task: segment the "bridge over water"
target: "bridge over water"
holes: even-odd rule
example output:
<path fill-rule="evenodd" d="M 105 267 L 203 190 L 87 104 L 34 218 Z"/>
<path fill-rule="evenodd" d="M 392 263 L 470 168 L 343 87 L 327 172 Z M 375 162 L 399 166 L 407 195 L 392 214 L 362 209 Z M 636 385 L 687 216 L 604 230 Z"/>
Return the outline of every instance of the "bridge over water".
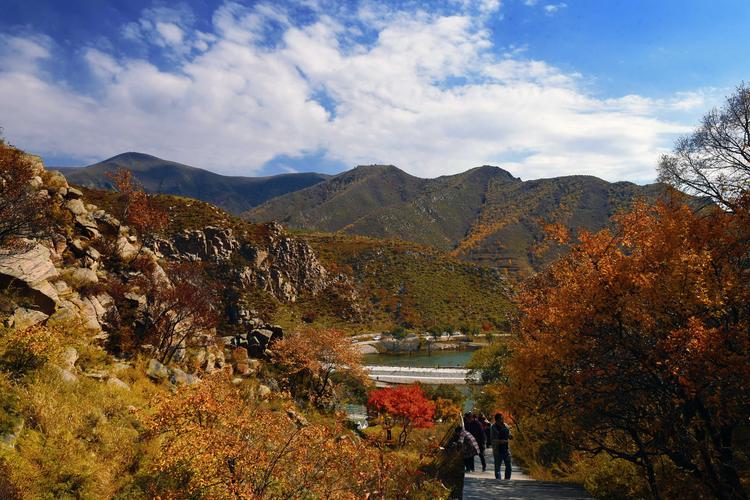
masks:
<path fill-rule="evenodd" d="M 464 385 L 468 383 L 478 383 L 479 378 L 477 374 L 470 375 L 468 369 L 464 368 L 401 367 L 397 366 L 383 366 L 369 365 L 363 367 L 371 379 L 384 384 L 408 384 L 418 382 L 428 384 L 453 385 Z"/>

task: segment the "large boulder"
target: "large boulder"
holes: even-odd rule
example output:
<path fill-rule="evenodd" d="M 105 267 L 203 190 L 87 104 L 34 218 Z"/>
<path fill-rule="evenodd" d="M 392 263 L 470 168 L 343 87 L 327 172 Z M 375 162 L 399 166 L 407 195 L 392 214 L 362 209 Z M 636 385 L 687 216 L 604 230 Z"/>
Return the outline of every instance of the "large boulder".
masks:
<path fill-rule="evenodd" d="M 82 200 L 77 198 L 73 199 L 70 199 L 65 202 L 64 207 L 70 211 L 74 216 L 78 216 L 83 215 L 88 213 Z"/>
<path fill-rule="evenodd" d="M 75 384 L 78 382 L 78 378 L 75 374 L 70 371 L 55 365 L 52 365 L 53 370 L 57 373 L 59 377 L 64 383 L 69 384 Z"/>
<path fill-rule="evenodd" d="M 43 245 L 37 244 L 27 251 L 20 253 L 16 253 L 0 252 L 0 274 L 11 277 L 30 285 L 46 281 L 59 275 L 51 258 L 51 251 Z"/>
<path fill-rule="evenodd" d="M 115 246 L 115 251 L 117 256 L 122 260 L 127 262 L 133 259 L 138 253 L 138 249 L 128 241 L 127 237 L 121 235 L 117 240 Z"/>
<path fill-rule="evenodd" d="M 147 376 L 157 381 L 162 381 L 168 379 L 170 375 L 169 370 L 167 367 L 155 359 L 150 359 L 147 366 L 146 371 Z"/>
<path fill-rule="evenodd" d="M 57 272 L 50 258 L 50 251 L 46 247 L 37 244 L 32 248 L 25 252 L 17 254 L 0 253 L 0 273 L 5 274 L 26 282 L 33 282 L 48 279 L 57 276 Z"/>
<path fill-rule="evenodd" d="M 68 280 L 70 284 L 77 288 L 82 288 L 91 286 L 97 284 L 99 281 L 97 274 L 93 270 L 86 268 L 75 268 L 69 275 Z"/>
<path fill-rule="evenodd" d="M 116 377 L 112 376 L 107 379 L 107 385 L 113 388 L 120 390 L 124 390 L 129 391 L 130 387 L 127 383 Z"/>
<path fill-rule="evenodd" d="M 41 311 L 24 308 L 19 308 L 14 311 L 14 313 L 8 321 L 9 325 L 19 330 L 22 330 L 40 323 L 44 322 L 49 316 Z"/>
<path fill-rule="evenodd" d="M 83 194 L 79 189 L 71 187 L 69 187 L 67 191 L 67 193 L 66 197 L 72 199 L 78 199 L 82 198 Z"/>
<path fill-rule="evenodd" d="M 61 172 L 57 171 L 48 171 L 47 177 L 45 185 L 49 192 L 53 192 L 56 193 L 63 189 L 65 189 L 64 195 L 67 194 L 67 190 L 69 186 L 67 180 Z"/>

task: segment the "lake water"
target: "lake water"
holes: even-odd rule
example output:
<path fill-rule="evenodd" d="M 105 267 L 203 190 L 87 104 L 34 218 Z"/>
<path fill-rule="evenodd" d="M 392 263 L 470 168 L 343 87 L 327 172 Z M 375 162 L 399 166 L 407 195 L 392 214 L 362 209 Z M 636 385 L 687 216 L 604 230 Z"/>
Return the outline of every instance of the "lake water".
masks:
<path fill-rule="evenodd" d="M 363 364 L 367 365 L 386 366 L 439 367 L 465 367 L 472 355 L 474 351 L 457 351 L 449 350 L 447 351 L 434 351 L 430 354 L 423 352 L 412 354 L 368 354 L 363 356 Z"/>

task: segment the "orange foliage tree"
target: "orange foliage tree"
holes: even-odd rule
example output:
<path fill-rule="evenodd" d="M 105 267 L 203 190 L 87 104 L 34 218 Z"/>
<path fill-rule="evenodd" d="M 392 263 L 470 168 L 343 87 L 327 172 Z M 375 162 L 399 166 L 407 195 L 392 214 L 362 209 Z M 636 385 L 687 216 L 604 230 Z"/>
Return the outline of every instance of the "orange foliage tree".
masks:
<path fill-rule="evenodd" d="M 120 169 L 115 172 L 111 172 L 107 174 L 112 181 L 115 188 L 119 193 L 119 200 L 122 207 L 120 215 L 124 222 L 136 229 L 144 242 L 156 233 L 166 228 L 168 221 L 167 214 L 153 204 L 147 195 L 134 179 L 131 171 L 127 169 Z"/>
<path fill-rule="evenodd" d="M 329 406 L 332 386 L 333 376 L 336 371 L 346 371 L 350 376 L 364 381 L 365 377 L 361 367 L 361 353 L 353 344 L 345 332 L 334 329 L 308 329 L 289 333 L 273 344 L 272 351 L 276 367 L 281 373 L 284 388 L 288 389 L 296 399 L 308 400 L 317 406 Z"/>
<path fill-rule="evenodd" d="M 372 390 L 368 399 L 367 407 L 381 415 L 386 415 L 392 418 L 397 425 L 402 426 L 398 439 L 399 445 L 403 446 L 406 442 L 409 432 L 414 428 L 424 428 L 432 426 L 435 415 L 435 402 L 428 399 L 419 385 L 403 385 L 401 386 Z"/>
<path fill-rule="evenodd" d="M 220 372 L 205 378 L 199 385 L 180 388 L 176 393 L 158 396 L 153 403 L 154 411 L 141 417 L 147 436 L 161 449 L 146 473 L 145 488 L 148 494 L 165 498 L 393 498 L 407 495 L 416 488 L 415 470 L 397 462 L 395 457 L 384 454 L 338 423 L 308 423 L 297 414 L 292 403 L 282 399 L 274 402 L 275 409 L 253 400 L 249 394 L 232 385 L 226 373 Z"/>
<path fill-rule="evenodd" d="M 31 160 L 21 151 L 7 144 L 0 137 L 0 246 L 4 251 L 15 250 L 23 251 L 26 245 L 18 245 L 21 238 L 35 238 L 47 236 L 51 229 L 51 217 L 49 200 L 44 197 L 40 197 L 39 192 L 31 185 L 35 174 Z"/>
<path fill-rule="evenodd" d="M 737 438 L 739 430 L 747 430 L 750 413 L 750 285 L 750 219 L 747 200 L 734 214 L 716 210 L 699 214 L 679 203 L 638 204 L 632 212 L 616 217 L 617 230 L 590 234 L 584 232 L 570 254 L 530 281 L 520 295 L 520 336 L 506 369 L 510 379 L 503 396 L 517 416 L 543 422 L 539 433 L 549 432 L 572 448 L 592 453 L 604 452 L 641 467 L 655 497 L 660 497 L 660 470 L 678 469 L 693 477 L 695 487 L 719 498 L 748 498 L 738 465 L 748 460 Z"/>
<path fill-rule="evenodd" d="M 152 272 L 135 281 L 136 287 L 146 296 L 146 303 L 141 314 L 141 323 L 145 339 L 153 343 L 160 362 L 169 363 L 180 348 L 184 347 L 196 335 L 212 332 L 218 322 L 219 286 L 209 281 L 204 272 L 197 263 L 180 263 L 165 267 L 170 282 L 166 282 L 164 276 Z"/>

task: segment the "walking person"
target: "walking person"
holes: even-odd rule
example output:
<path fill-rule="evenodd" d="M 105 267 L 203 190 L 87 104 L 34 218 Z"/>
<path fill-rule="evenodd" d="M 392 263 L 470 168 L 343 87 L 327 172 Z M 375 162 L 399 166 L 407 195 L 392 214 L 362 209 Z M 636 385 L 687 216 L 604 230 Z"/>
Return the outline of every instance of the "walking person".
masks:
<path fill-rule="evenodd" d="M 505 424 L 503 415 L 500 413 L 495 414 L 495 422 L 490 429 L 496 479 L 501 479 L 501 464 L 505 464 L 504 478 L 508 481 L 511 477 L 512 467 L 510 450 L 509 449 L 509 441 L 513 438 L 509 427 Z"/>
<path fill-rule="evenodd" d="M 485 434 L 485 447 L 487 448 L 491 447 L 491 439 L 490 432 L 491 424 L 483 413 L 479 415 L 479 421 Z"/>
<path fill-rule="evenodd" d="M 482 472 L 486 471 L 486 460 L 484 454 L 486 446 L 486 435 L 479 420 L 471 412 L 467 412 L 464 417 L 466 430 L 475 438 L 479 448 L 479 453 L 478 453 L 482 467 Z M 473 457 L 472 459 L 472 466 L 473 464 Z"/>
<path fill-rule="evenodd" d="M 462 427 L 458 426 L 455 431 L 454 442 L 458 443 L 462 453 L 465 470 L 465 472 L 474 472 L 474 456 L 479 453 L 479 447 L 473 436 Z"/>

